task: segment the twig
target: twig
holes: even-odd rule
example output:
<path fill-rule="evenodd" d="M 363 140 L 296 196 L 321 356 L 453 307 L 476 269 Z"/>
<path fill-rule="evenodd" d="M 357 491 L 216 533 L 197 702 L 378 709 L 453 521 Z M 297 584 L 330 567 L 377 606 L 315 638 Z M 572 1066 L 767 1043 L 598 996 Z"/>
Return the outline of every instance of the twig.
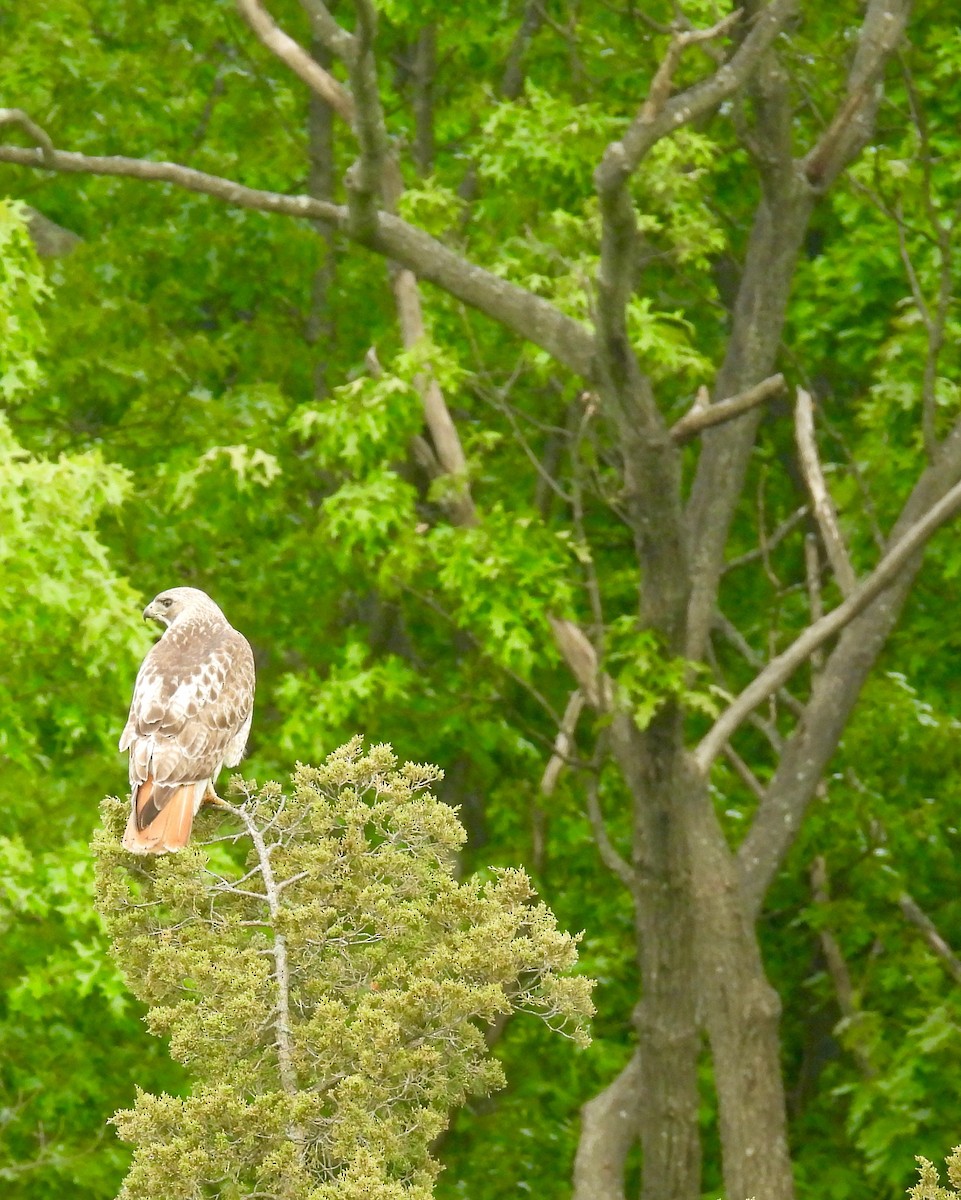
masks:
<path fill-rule="evenodd" d="M 851 595 L 842 604 L 811 625 L 783 652 L 772 660 L 722 714 L 698 746 L 694 755 L 697 765 L 705 773 L 725 743 L 752 710 L 785 682 L 810 654 L 842 629 L 861 612 L 884 590 L 891 585 L 912 557 L 919 552 L 934 533 L 961 509 L 961 483 L 957 483 L 919 520 L 907 530 Z"/>
<path fill-rule="evenodd" d="M 759 546 L 727 561 L 724 566 L 724 573 L 728 572 L 761 559 L 787 537 L 807 515 L 809 511 L 808 505 L 804 505 L 797 509 L 787 518 L 768 536 L 764 547 Z"/>
<path fill-rule="evenodd" d="M 833 932 L 826 925 L 819 928 L 819 939 L 829 975 L 832 981 L 842 1019 L 851 1025 L 861 1015 L 856 993 L 847 964 L 838 941 Z M 816 904 L 826 907 L 830 902 L 826 861 L 824 856 L 817 856 L 813 861 L 810 868 L 812 896 Z M 875 1072 L 872 1062 L 863 1047 L 854 1042 L 852 1046 L 852 1053 L 863 1075 L 868 1078 L 874 1077 Z"/>
<path fill-rule="evenodd" d="M 723 752 L 741 781 L 755 797 L 759 801 L 763 800 L 765 795 L 764 787 L 747 764 L 728 742 L 724 748 Z"/>
<path fill-rule="evenodd" d="M 812 396 L 806 390 L 798 387 L 795 415 L 796 441 L 800 462 L 826 552 L 842 594 L 848 598 L 857 587 L 857 579 L 841 534 L 834 505 L 829 493 L 817 450 L 814 427 Z"/>
<path fill-rule="evenodd" d="M 763 656 L 756 652 L 738 628 L 719 610 L 715 615 L 713 626 L 742 656 L 748 664 L 758 671 L 762 670 L 766 665 Z M 800 718 L 804 711 L 804 704 L 785 689 L 779 689 L 778 694 L 785 706 L 795 717 Z"/>
<path fill-rule="evenodd" d="M 764 380 L 736 396 L 728 398 L 707 406 L 697 403 L 670 428 L 670 435 L 675 444 L 683 444 L 691 440 L 705 429 L 731 420 L 781 392 L 785 385 L 784 375 L 778 373 Z"/>
<path fill-rule="evenodd" d="M 688 46 L 704 42 L 726 35 L 740 19 L 743 13 L 743 9 L 736 9 L 710 28 L 676 31 L 673 35 L 667 51 L 656 72 L 647 96 L 636 120 L 649 126 L 663 110 L 672 90 L 673 77 L 684 51 Z"/>
<path fill-rule="evenodd" d="M 618 877 L 631 894 L 634 896 L 637 883 L 634 872 L 630 865 L 616 849 L 610 839 L 600 805 L 599 794 L 599 770 L 588 774 L 587 785 L 587 811 L 593 834 L 602 862 L 614 875 Z"/>
<path fill-rule="evenodd" d="M 961 961 L 940 933 L 934 923 L 917 904 L 911 895 L 906 892 L 899 897 L 899 906 L 905 918 L 919 930 L 925 942 L 940 960 L 956 983 L 961 984 Z"/>

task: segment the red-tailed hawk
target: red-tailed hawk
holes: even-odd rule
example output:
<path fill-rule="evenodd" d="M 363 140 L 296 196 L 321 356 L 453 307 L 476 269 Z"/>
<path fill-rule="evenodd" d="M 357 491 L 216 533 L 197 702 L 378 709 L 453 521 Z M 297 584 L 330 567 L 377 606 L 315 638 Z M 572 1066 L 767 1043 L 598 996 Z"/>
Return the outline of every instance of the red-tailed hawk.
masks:
<path fill-rule="evenodd" d="M 229 624 L 220 608 L 202 591 L 188 587 L 177 587 L 161 592 L 144 610 L 144 619 L 155 619 L 167 625 L 163 635 L 147 654 L 137 676 L 129 716 L 119 743 L 121 751 L 129 748 L 131 811 L 122 845 L 135 854 L 159 854 L 184 848 L 188 841 L 194 816 L 205 799 L 218 800 L 213 785 L 223 766 L 237 766 L 243 755 L 251 726 L 255 678 L 253 653 L 247 640 Z"/>

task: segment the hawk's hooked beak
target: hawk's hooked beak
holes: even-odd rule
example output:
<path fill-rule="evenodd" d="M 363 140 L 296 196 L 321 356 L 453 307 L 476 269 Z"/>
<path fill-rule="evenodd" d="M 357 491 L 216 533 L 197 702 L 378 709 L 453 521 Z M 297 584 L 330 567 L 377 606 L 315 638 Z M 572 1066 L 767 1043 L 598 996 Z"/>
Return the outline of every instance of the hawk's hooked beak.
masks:
<path fill-rule="evenodd" d="M 159 619 L 159 616 L 155 607 L 154 602 L 149 603 L 143 611 L 143 618 L 145 622 L 151 619 Z"/>

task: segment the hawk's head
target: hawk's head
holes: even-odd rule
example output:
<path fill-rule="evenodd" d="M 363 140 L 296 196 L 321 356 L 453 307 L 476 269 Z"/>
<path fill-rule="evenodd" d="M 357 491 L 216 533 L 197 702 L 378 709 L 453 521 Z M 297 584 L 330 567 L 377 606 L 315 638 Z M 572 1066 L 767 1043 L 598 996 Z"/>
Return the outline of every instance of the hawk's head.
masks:
<path fill-rule="evenodd" d="M 144 620 L 154 619 L 169 627 L 177 621 L 185 618 L 190 619 L 201 616 L 223 615 L 218 606 L 201 590 L 190 587 L 174 587 L 160 592 L 143 611 Z"/>

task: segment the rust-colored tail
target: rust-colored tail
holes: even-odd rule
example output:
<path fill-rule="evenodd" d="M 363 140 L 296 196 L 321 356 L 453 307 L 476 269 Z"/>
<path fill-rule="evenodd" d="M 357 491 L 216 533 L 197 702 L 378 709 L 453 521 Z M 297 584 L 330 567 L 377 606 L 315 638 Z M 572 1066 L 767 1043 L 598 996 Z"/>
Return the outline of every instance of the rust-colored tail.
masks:
<path fill-rule="evenodd" d="M 207 780 L 181 785 L 162 799 L 154 796 L 154 780 L 148 777 L 137 789 L 122 842 L 124 848 L 133 854 L 161 854 L 179 850 L 187 846 L 195 813 L 199 807 L 207 787 Z"/>

